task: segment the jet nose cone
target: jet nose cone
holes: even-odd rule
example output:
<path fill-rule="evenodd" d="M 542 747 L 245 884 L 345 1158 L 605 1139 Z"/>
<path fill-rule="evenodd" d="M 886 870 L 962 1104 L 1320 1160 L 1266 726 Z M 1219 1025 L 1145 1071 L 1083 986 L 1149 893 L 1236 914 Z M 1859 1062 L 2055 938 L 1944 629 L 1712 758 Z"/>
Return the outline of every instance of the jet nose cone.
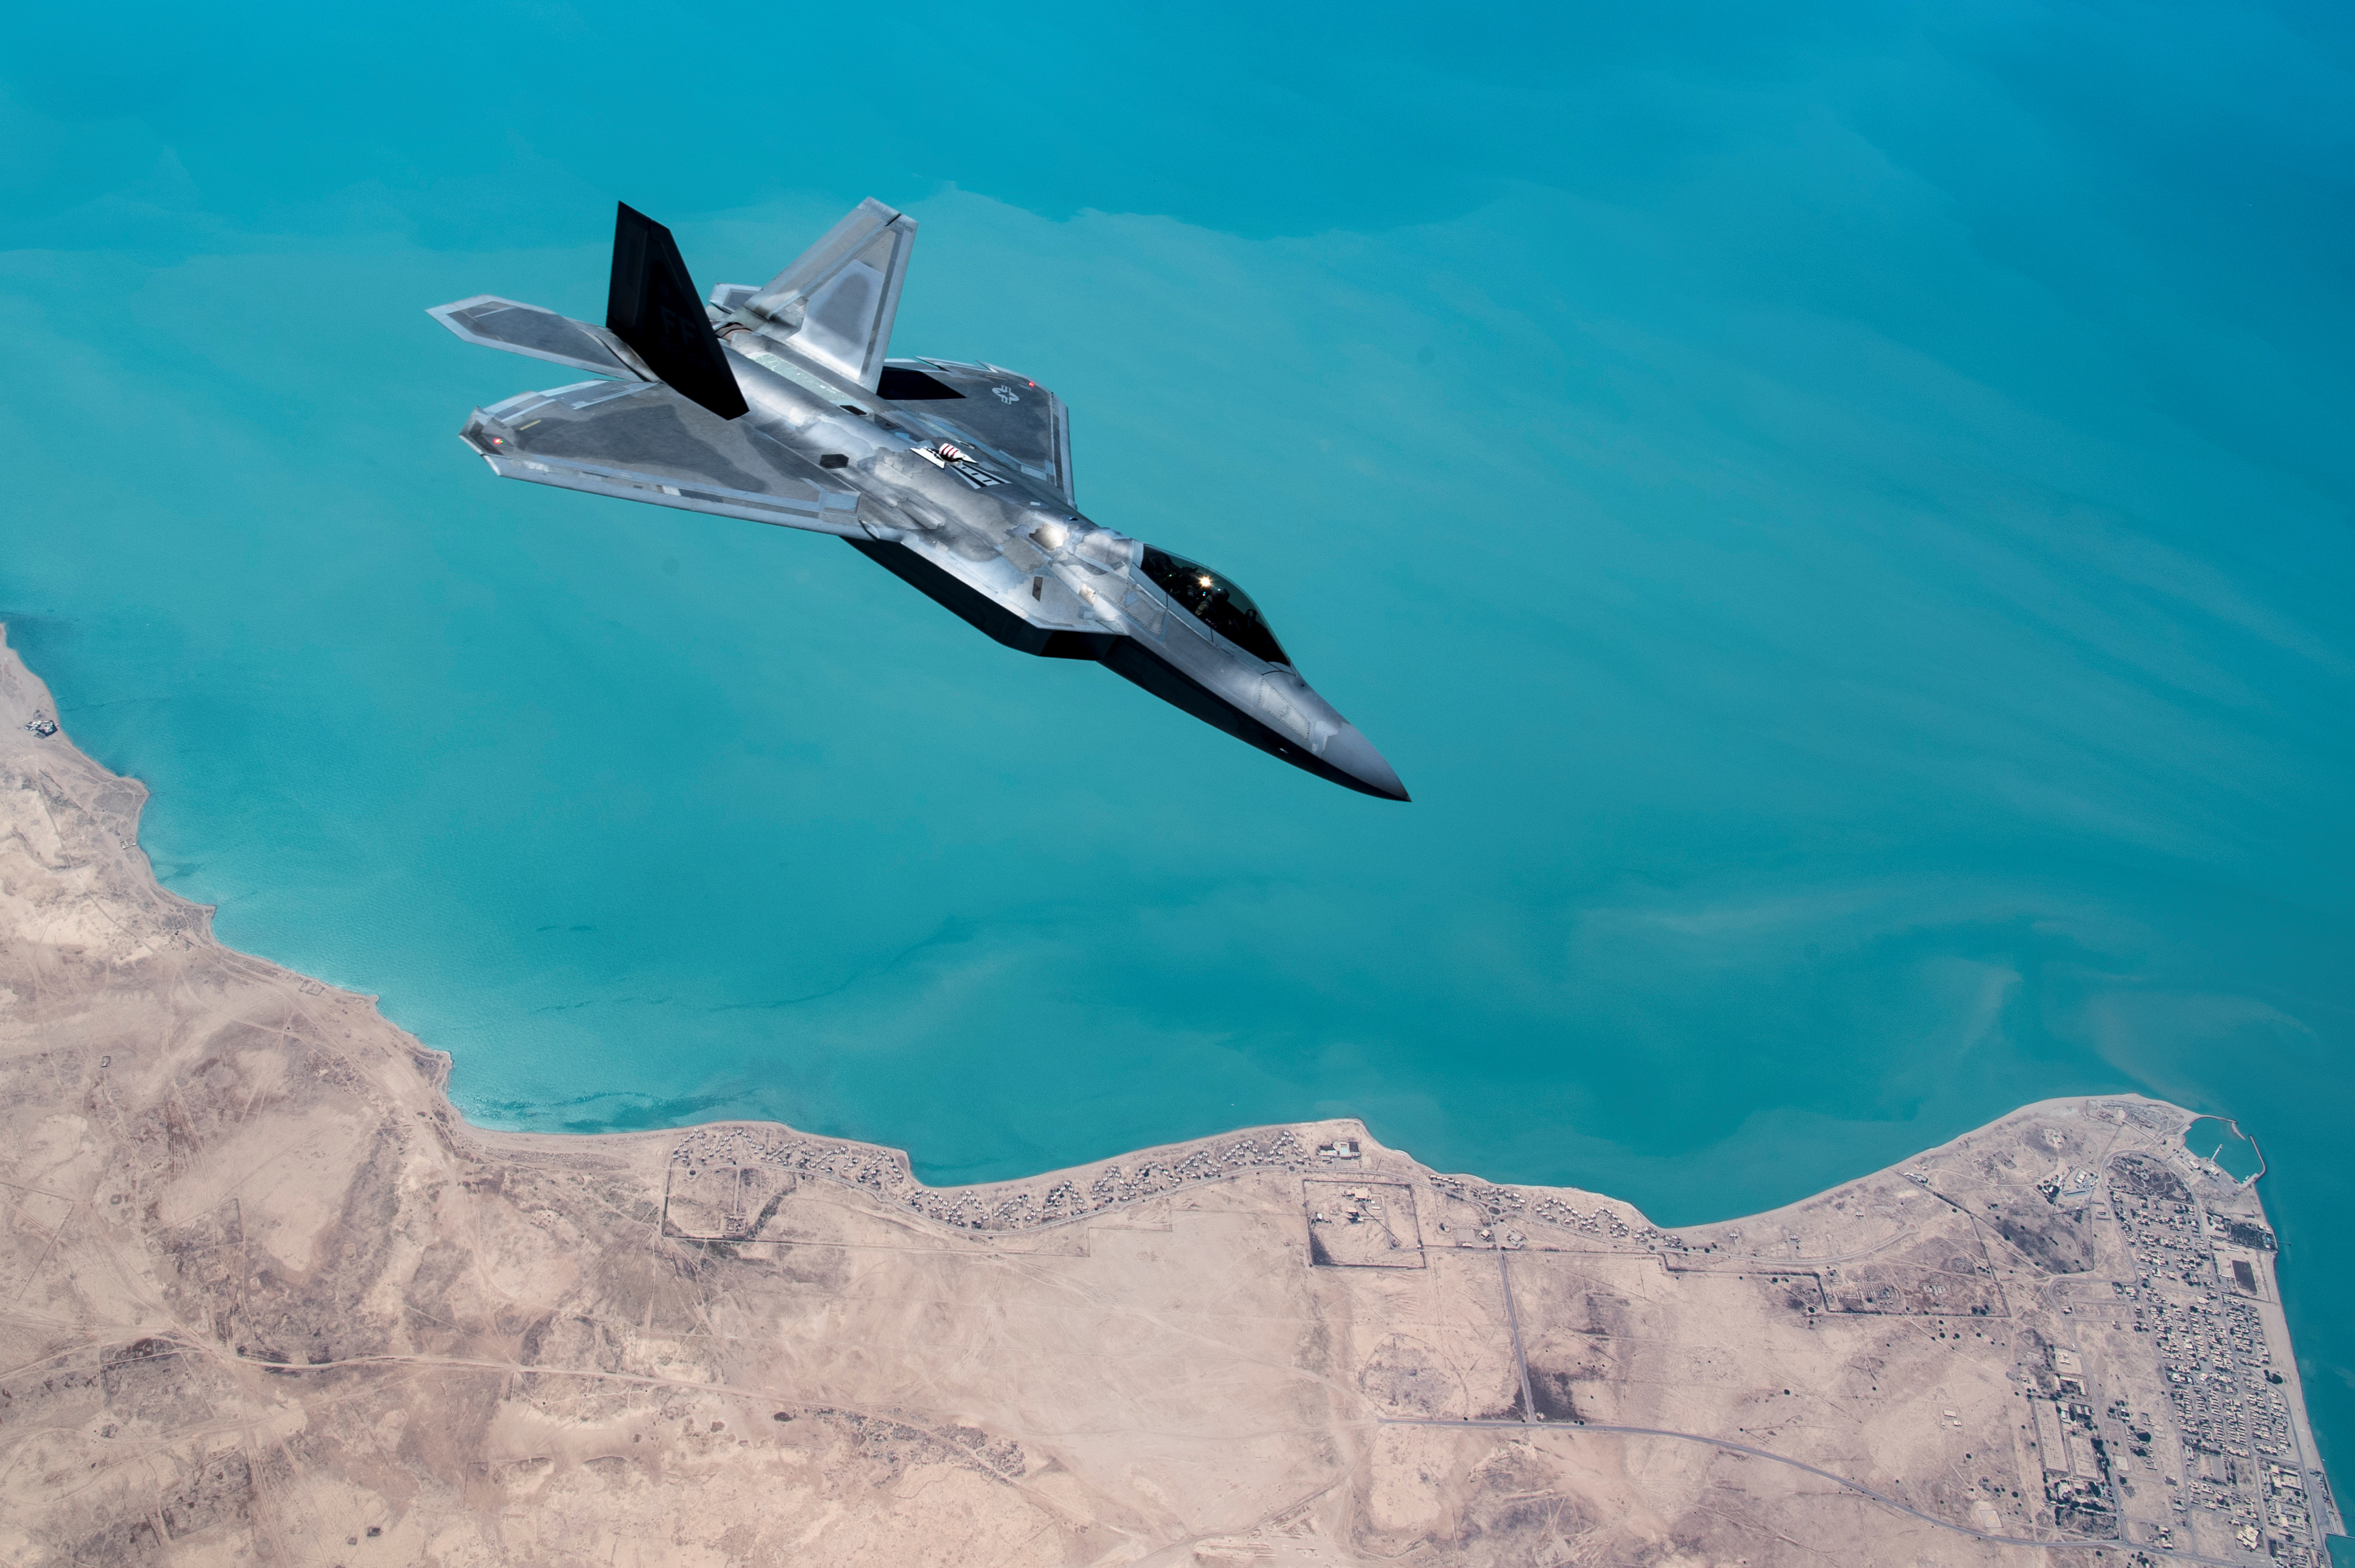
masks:
<path fill-rule="evenodd" d="M 1346 724 L 1328 742 L 1322 754 L 1323 761 L 1344 774 L 1361 792 L 1401 802 L 1410 800 L 1407 790 L 1386 761 L 1356 727 Z"/>

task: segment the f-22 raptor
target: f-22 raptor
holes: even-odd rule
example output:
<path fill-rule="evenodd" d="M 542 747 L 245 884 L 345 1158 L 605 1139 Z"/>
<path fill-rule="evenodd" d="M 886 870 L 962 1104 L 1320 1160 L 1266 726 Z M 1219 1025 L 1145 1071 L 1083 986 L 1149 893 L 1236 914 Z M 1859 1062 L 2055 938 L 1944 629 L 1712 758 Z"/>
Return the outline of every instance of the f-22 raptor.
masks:
<path fill-rule="evenodd" d="M 868 199 L 765 286 L 723 284 L 700 298 L 668 229 L 620 204 L 603 326 L 505 298 L 481 294 L 429 311 L 465 341 L 554 362 L 600 378 L 514 397 L 473 412 L 461 437 L 500 476 L 835 535 L 1001 644 L 1038 656 L 1091 659 L 1209 724 L 1317 776 L 1369 795 L 1404 802 L 1409 794 L 1376 749 L 1303 678 L 1252 598 L 1216 571 L 1096 524 L 1076 509 L 1066 407 L 1036 381 L 993 364 L 887 356 L 917 225 L 910 217 Z"/>

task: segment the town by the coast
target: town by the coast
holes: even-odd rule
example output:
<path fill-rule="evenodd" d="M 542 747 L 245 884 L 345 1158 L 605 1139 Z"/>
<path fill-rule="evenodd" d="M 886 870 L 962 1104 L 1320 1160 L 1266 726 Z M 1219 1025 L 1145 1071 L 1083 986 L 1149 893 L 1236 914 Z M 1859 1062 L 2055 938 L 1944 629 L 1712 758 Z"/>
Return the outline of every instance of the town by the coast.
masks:
<path fill-rule="evenodd" d="M 2205 1564 L 2320 1568 L 2341 1521 L 2307 1420 L 2260 1190 L 2185 1148 L 2190 1111 L 2134 1095 L 2051 1100 L 1791 1207 L 1715 1225 L 1664 1229 L 1613 1198 L 1435 1172 L 1346 1119 L 1240 1131 L 1016 1182 L 933 1189 L 895 1151 L 751 1123 L 588 1138 L 488 1133 L 464 1125 L 442 1091 L 447 1064 L 358 997 L 218 945 L 203 911 L 160 890 L 136 842 L 143 791 L 75 751 L 38 679 L 0 654 L 0 1560 L 27 1563 L 1175 1564 Z"/>

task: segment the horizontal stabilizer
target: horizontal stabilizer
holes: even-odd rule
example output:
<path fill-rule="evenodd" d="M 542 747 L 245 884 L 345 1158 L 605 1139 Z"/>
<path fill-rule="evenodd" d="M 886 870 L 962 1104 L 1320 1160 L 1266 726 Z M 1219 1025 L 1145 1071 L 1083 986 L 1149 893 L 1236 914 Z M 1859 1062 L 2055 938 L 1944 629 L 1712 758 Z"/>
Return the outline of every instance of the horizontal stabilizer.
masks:
<path fill-rule="evenodd" d="M 609 293 L 608 327 L 634 351 L 660 380 L 722 419 L 734 420 L 749 410 L 670 230 L 624 204 L 619 204 Z"/>
<path fill-rule="evenodd" d="M 630 379 L 648 379 L 648 373 L 636 363 L 636 355 L 606 330 L 542 308 L 491 295 L 479 295 L 430 309 L 427 313 L 466 341 L 545 360 L 596 374 Z"/>
<path fill-rule="evenodd" d="M 461 435 L 502 476 L 658 505 L 858 538 L 868 537 L 857 522 L 858 494 L 745 421 L 727 421 L 661 383 L 592 381 L 550 390 L 525 393 L 474 413 Z"/>

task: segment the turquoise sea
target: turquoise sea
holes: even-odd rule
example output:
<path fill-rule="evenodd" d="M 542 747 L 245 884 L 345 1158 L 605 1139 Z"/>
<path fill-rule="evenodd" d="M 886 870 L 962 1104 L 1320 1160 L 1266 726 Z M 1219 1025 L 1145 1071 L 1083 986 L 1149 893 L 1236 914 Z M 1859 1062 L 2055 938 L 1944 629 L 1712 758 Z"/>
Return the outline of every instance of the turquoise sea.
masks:
<path fill-rule="evenodd" d="M 490 0 L 463 6 L 55 9 L 16 19 L 0 67 L 0 611 L 84 748 L 154 788 L 144 838 L 170 887 L 217 905 L 223 940 L 362 991 L 455 1061 L 454 1093 L 484 1123 L 584 1131 L 754 1115 L 905 1147 L 930 1180 L 1003 1177 L 1247 1123 L 1348 1112 L 1436 1166 L 1611 1190 L 1669 1223 L 1753 1211 L 1874 1168 L 2042 1095 L 2138 1088 L 2238 1122 L 2263 1148 L 2312 1403 L 2343 1479 L 2355 1485 L 2355 22 L 2343 5 L 2222 3 L 1303 11 L 1188 6 L 728 12 Z M 922 220 L 897 347 L 1018 366 L 1066 398 L 1089 514 L 1238 577 L 1317 684 L 1398 766 L 1411 806 L 1350 795 L 1240 746 L 1099 670 L 1003 651 L 831 539 L 496 482 L 453 435 L 468 409 L 570 374 L 458 343 L 423 307 L 486 291 L 598 316 L 615 197 L 672 224 L 700 283 L 762 281 L 863 195 Z"/>

